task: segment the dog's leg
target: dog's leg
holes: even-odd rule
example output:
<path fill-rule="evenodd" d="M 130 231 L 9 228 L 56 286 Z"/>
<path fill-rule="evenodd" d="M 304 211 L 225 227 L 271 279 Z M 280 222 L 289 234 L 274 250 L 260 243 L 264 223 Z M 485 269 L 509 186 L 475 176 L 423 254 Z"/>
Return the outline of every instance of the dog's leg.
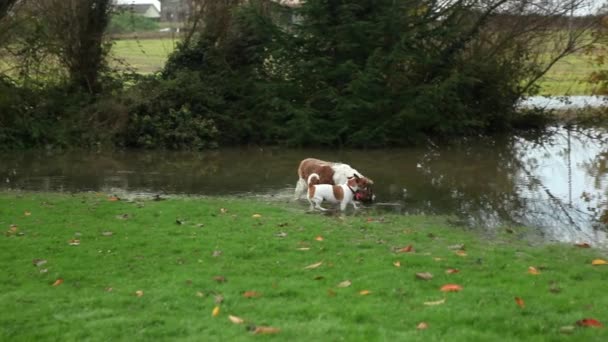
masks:
<path fill-rule="evenodd" d="M 356 205 L 355 201 L 351 201 L 352 204 L 354 209 L 356 210 L 360 208 Z"/>
<path fill-rule="evenodd" d="M 314 200 L 315 204 L 315 207 L 320 210 L 323 211 L 327 211 L 327 209 L 322 207 L 321 207 L 320 203 L 322 202 L 322 199 L 315 198 Z"/>
<path fill-rule="evenodd" d="M 294 200 L 298 200 L 301 196 L 304 191 L 307 187 L 306 181 L 303 179 L 301 178 L 297 181 L 296 186 L 294 193 Z"/>

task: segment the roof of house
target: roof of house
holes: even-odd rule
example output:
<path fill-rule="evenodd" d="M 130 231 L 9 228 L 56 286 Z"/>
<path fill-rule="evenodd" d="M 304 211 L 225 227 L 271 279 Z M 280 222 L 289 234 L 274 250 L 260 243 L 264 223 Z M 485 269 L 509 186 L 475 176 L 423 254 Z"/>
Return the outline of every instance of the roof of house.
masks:
<path fill-rule="evenodd" d="M 148 11 L 150 7 L 153 7 L 158 13 L 158 9 L 152 4 L 122 4 L 117 6 L 123 8 L 128 8 L 128 9 L 133 11 L 133 13 L 138 14 L 144 14 Z"/>
<path fill-rule="evenodd" d="M 161 2 L 157 0 L 113 0 L 113 3 L 119 6 L 120 7 L 131 6 L 135 9 L 136 6 L 142 6 L 142 5 L 146 6 L 146 11 L 149 6 L 154 6 L 156 10 L 160 13 L 161 11 Z"/>

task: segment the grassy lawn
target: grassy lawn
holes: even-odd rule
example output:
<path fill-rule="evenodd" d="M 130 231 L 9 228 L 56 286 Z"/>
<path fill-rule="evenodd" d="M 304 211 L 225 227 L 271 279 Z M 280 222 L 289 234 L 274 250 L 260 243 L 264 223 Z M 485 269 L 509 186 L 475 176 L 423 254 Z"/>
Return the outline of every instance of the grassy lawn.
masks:
<path fill-rule="evenodd" d="M 168 39 L 143 39 L 139 40 L 131 39 L 126 39 L 122 40 L 114 40 L 111 55 L 120 60 L 124 60 L 129 65 L 139 72 L 143 74 L 153 73 L 162 69 L 167 59 L 169 54 L 173 51 L 178 40 Z M 119 65 L 119 61 L 113 61 L 114 65 Z"/>
<path fill-rule="evenodd" d="M 268 339 L 308 341 L 413 341 L 503 341 L 575 339 L 583 341 L 603 341 L 608 339 L 608 329 L 579 326 L 577 322 L 589 317 L 608 324 L 608 298 L 605 294 L 608 265 L 592 266 L 592 259 L 607 258 L 606 251 L 561 244 L 534 246 L 518 238 L 523 228 L 502 229 L 492 236 L 480 237 L 460 228 L 449 226 L 443 218 L 422 216 L 393 216 L 364 211 L 344 216 L 327 216 L 307 213 L 305 204 L 266 203 L 261 200 L 206 198 L 124 201 L 101 194 L 76 194 L 0 193 L 0 224 L 6 233 L 0 239 L 0 264 L 3 271 L 0 281 L 0 340 L 160 340 L 225 341 L 252 340 L 253 332 L 268 333 Z M 462 291 L 446 292 L 440 290 L 446 283 L 462 286 Z"/>

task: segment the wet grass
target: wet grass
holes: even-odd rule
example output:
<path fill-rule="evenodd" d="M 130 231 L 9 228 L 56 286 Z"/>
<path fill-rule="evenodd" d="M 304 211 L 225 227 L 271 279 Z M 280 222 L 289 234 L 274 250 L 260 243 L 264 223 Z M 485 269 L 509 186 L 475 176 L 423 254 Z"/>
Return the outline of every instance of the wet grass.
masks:
<path fill-rule="evenodd" d="M 482 237 L 448 224 L 442 217 L 377 215 L 371 212 L 333 216 L 305 213 L 306 205 L 226 198 L 170 199 L 159 201 L 116 201 L 104 194 L 76 194 L 0 193 L 0 225 L 5 233 L 0 238 L 0 294 L 0 340 L 208 340 L 251 340 L 253 327 L 268 326 L 281 329 L 268 337 L 277 340 L 320 341 L 418 340 L 423 341 L 448 340 L 453 341 L 494 340 L 509 341 L 574 339 L 599 342 L 608 338 L 607 328 L 577 327 L 576 322 L 586 317 L 608 323 L 608 298 L 605 294 L 608 266 L 591 266 L 592 259 L 607 257 L 604 251 L 559 244 L 534 246 L 518 238 L 521 228 L 499 229 L 492 237 Z M 443 292 L 439 289 L 446 284 L 459 284 L 463 291 Z M 244 325 L 231 323 L 228 314 L 245 319 Z M 421 272 L 430 272 L 434 278 L 425 281 L 415 276 Z M 523 299 L 525 307 L 517 306 L 515 296 Z M 421 322 L 426 322 L 428 329 L 416 329 Z M 458 269 L 459 273 L 447 274 L 447 269 Z M 531 266 L 538 270 L 538 274 L 528 273 Z M 337 285 L 348 280 L 346 288 Z"/>

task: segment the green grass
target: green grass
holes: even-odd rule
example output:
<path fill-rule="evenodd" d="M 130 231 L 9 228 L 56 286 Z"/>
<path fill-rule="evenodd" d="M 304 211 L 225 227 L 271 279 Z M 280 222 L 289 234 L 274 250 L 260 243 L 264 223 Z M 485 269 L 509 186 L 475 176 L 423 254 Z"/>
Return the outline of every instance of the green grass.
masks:
<path fill-rule="evenodd" d="M 122 40 L 114 40 L 111 52 L 113 56 L 125 62 L 137 71 L 143 74 L 147 74 L 156 72 L 162 69 L 167 60 L 170 53 L 174 50 L 177 40 L 169 39 L 143 39 L 139 40 L 131 39 L 126 39 Z M 114 61 L 114 65 L 120 66 L 120 62 Z"/>
<path fill-rule="evenodd" d="M 587 341 L 608 339 L 608 329 L 573 327 L 578 320 L 591 317 L 608 324 L 608 298 L 605 294 L 608 266 L 591 266 L 591 260 L 607 256 L 604 251 L 564 245 L 531 246 L 514 235 L 499 231 L 491 238 L 482 238 L 462 229 L 448 226 L 442 218 L 419 216 L 380 216 L 369 211 L 342 217 L 306 213 L 304 204 L 266 203 L 260 200 L 230 199 L 171 199 L 163 201 L 109 201 L 105 194 L 60 194 L 0 193 L 0 224 L 6 233 L 0 237 L 0 307 L 0 341 L 48 340 L 154 340 L 231 341 L 252 339 L 245 326 L 270 326 L 282 329 L 274 340 L 323 341 L 403 341 L 556 340 L 569 338 Z M 462 292 L 443 293 L 438 289 L 449 282 L 463 286 Z M 427 281 L 416 279 L 417 272 L 431 272 L 435 277 Z M 453 249 L 454 244 L 465 244 L 466 256 L 458 256 Z M 246 319 L 244 326 L 230 323 L 228 314 Z M 415 251 L 401 254 L 394 249 L 411 245 Z M 256 291 L 260 297 L 244 298 L 244 291 Z M 533 276 L 526 271 L 533 265 L 542 273 Z M 517 306 L 513 297 L 522 297 L 526 308 Z M 349 279 L 353 285 L 341 289 L 337 284 Z M 444 304 L 430 306 L 423 303 L 444 299 Z M 421 331 L 415 327 L 425 321 L 430 328 Z M 445 274 L 447 268 L 459 268 L 458 274 Z M 33 266 L 33 259 L 47 260 L 43 265 Z M 221 312 L 214 318 L 211 311 L 218 305 Z M 68 244 L 73 238 L 81 242 L 76 247 Z M 225 283 L 214 280 L 216 276 L 225 277 Z M 304 267 L 321 262 L 314 270 Z M 61 285 L 51 286 L 58 279 L 64 279 Z M 569 326 L 570 335 L 559 331 Z M 218 296 L 224 297 L 220 305 L 215 302 Z M 360 295 L 363 290 L 371 291 L 370 295 Z"/>

